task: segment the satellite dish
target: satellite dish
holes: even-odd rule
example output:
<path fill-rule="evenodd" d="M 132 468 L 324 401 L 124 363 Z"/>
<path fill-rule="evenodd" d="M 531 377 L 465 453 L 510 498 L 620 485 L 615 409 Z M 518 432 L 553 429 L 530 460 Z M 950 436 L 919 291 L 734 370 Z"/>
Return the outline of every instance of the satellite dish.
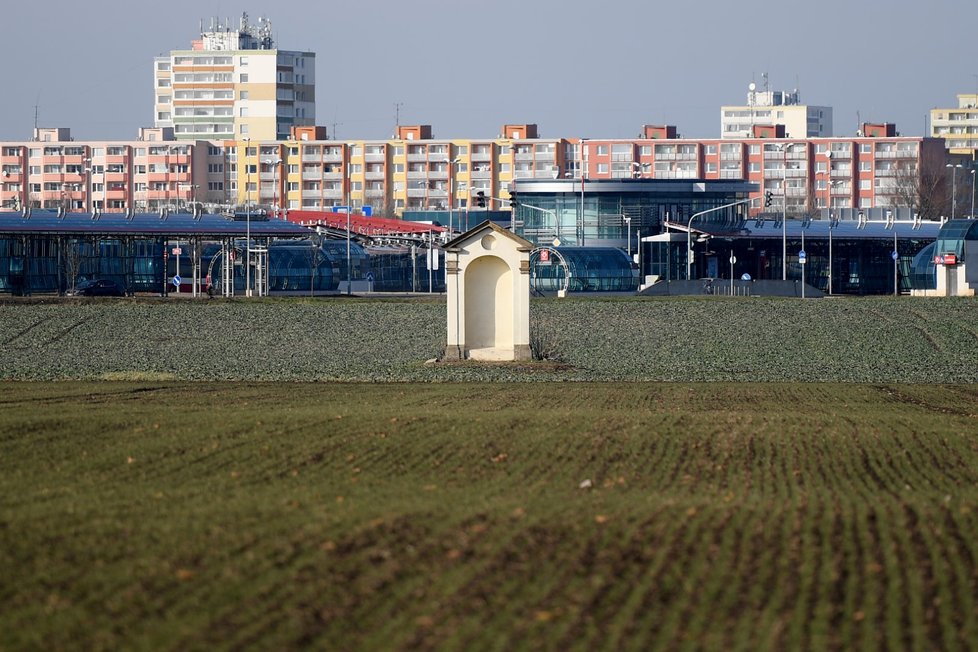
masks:
<path fill-rule="evenodd" d="M 749 91 L 755 91 L 756 87 L 756 84 L 753 82 L 752 81 L 749 85 Z"/>

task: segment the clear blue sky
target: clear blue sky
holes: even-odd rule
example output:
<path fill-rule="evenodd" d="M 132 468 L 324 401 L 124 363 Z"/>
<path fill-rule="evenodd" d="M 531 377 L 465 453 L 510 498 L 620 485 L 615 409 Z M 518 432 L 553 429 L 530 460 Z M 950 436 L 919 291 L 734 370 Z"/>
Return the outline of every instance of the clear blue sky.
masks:
<path fill-rule="evenodd" d="M 39 125 L 71 127 L 75 139 L 134 139 L 138 127 L 152 125 L 152 58 L 185 47 L 198 36 L 201 19 L 264 15 L 272 19 L 279 47 L 317 52 L 317 124 L 336 125 L 338 138 L 389 138 L 399 102 L 401 124 L 431 124 L 435 137 L 492 137 L 503 123 L 537 123 L 542 137 L 635 137 L 643 123 L 677 125 L 682 136 L 718 137 L 720 105 L 745 103 L 748 83 L 767 71 L 773 89 L 800 89 L 803 102 L 833 106 L 835 135 L 852 135 L 861 120 L 895 122 L 902 135 L 922 135 L 929 108 L 956 105 L 956 93 L 978 91 L 978 68 L 973 45 L 978 22 L 977 0 L 770 0 L 657 2 L 652 0 L 361 0 L 353 3 L 312 0 L 229 2 L 225 0 L 171 0 L 153 4 L 138 0 L 114 0 L 5 2 L 0 7 L 3 100 L 0 104 L 0 140 L 23 140 L 30 136 L 37 104 Z"/>

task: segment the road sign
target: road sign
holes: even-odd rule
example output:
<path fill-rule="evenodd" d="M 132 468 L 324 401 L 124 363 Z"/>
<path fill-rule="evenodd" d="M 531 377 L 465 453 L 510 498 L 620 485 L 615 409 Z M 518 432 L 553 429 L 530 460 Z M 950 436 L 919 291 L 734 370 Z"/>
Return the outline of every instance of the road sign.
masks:
<path fill-rule="evenodd" d="M 172 250 L 172 254 L 175 256 L 178 256 L 182 254 L 182 248 L 178 247 L 174 247 Z"/>
<path fill-rule="evenodd" d="M 801 264 L 806 264 L 807 260 L 807 255 L 805 251 L 804 250 L 800 250 L 798 254 L 799 262 Z"/>
<path fill-rule="evenodd" d="M 898 252 L 895 250 L 891 252 L 891 257 L 894 261 L 898 260 L 899 256 Z"/>
<path fill-rule="evenodd" d="M 172 281 L 171 281 L 174 286 L 178 287 L 182 284 L 182 279 L 179 275 L 175 275 L 172 279 Z"/>
<path fill-rule="evenodd" d="M 543 248 L 540 252 L 540 262 L 549 262 L 550 260 L 550 254 L 549 250 Z"/>
<path fill-rule="evenodd" d="M 552 242 L 552 243 L 554 247 L 559 247 L 561 244 L 561 242 L 558 237 L 557 239 L 556 236 Z"/>
<path fill-rule="evenodd" d="M 729 259 L 729 261 L 731 264 L 735 264 L 737 261 L 736 257 L 733 255 L 731 255 Z"/>
<path fill-rule="evenodd" d="M 745 273 L 741 276 L 741 280 L 745 281 L 749 281 L 751 280 L 751 276 L 749 273 Z"/>
<path fill-rule="evenodd" d="M 366 280 L 370 283 L 374 283 L 375 279 L 373 272 L 368 272 L 367 276 L 366 274 Z"/>
<path fill-rule="evenodd" d="M 372 214 L 372 209 L 373 209 L 372 205 L 363 205 L 361 208 L 361 212 L 363 216 L 367 217 L 371 217 L 373 213 Z"/>

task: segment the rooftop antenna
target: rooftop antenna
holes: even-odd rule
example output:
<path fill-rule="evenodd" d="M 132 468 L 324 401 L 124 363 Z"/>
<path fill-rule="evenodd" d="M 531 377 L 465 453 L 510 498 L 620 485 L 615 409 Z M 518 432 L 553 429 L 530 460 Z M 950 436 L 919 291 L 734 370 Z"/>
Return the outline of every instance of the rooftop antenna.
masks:
<path fill-rule="evenodd" d="M 398 130 L 400 125 L 399 120 L 399 113 L 400 109 L 403 104 L 402 102 L 398 102 L 394 104 L 395 108 L 395 122 L 396 130 Z"/>
<path fill-rule="evenodd" d="M 767 72 L 763 72 L 762 75 L 763 82 L 765 94 L 769 91 L 769 76 Z"/>

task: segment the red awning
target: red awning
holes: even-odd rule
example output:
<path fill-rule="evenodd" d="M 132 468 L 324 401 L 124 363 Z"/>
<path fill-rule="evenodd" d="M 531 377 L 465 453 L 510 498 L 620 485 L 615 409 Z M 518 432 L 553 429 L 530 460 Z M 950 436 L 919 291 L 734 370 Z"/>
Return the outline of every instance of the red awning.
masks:
<path fill-rule="evenodd" d="M 387 235 L 410 234 L 441 233 L 448 229 L 441 226 L 398 219 L 385 218 L 333 212 L 319 211 L 305 211 L 289 210 L 287 219 L 291 222 L 308 226 L 320 225 L 325 227 L 343 230 L 347 229 L 348 219 L 351 232 L 363 235 Z"/>

